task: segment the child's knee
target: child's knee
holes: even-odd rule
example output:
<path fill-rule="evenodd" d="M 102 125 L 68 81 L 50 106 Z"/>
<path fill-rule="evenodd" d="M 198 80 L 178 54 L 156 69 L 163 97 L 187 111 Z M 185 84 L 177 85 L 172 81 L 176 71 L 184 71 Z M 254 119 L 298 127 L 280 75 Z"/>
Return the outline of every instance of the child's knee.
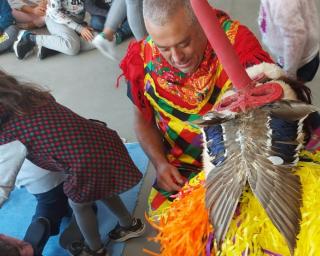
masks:
<path fill-rule="evenodd" d="M 64 53 L 68 55 L 77 55 L 80 51 L 81 45 L 80 47 L 80 42 L 79 38 L 75 39 L 77 38 L 69 38 L 67 39 L 66 40 L 66 49 Z"/>

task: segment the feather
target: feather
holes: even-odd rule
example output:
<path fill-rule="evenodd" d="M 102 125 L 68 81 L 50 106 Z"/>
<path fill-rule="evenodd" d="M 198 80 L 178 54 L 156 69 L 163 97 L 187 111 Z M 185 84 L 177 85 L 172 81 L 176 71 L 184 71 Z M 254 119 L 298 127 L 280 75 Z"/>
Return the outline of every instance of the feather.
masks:
<path fill-rule="evenodd" d="M 301 219 L 301 184 L 298 176 L 294 175 L 292 171 L 298 159 L 298 154 L 302 146 L 303 120 L 312 112 L 317 111 L 316 107 L 297 101 L 282 100 L 271 104 L 242 113 L 233 114 L 227 113 L 210 113 L 205 116 L 205 120 L 198 122 L 202 127 L 204 142 L 204 152 L 206 180 L 206 205 L 209 211 L 210 220 L 214 227 L 217 244 L 220 248 L 226 234 L 242 193 L 247 183 L 265 210 L 271 221 L 284 237 L 292 255 L 296 244 L 296 237 L 299 232 L 299 223 Z"/>

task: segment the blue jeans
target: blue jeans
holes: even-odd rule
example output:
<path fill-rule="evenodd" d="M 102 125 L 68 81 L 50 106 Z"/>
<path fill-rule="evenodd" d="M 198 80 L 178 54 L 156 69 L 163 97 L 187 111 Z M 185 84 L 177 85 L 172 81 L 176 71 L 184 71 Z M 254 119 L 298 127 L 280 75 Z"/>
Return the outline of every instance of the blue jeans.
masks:
<path fill-rule="evenodd" d="M 35 213 L 32 220 L 34 221 L 39 217 L 44 217 L 49 220 L 50 224 L 51 235 L 55 235 L 59 234 L 60 226 L 62 218 L 70 213 L 70 208 L 68 204 L 68 200 L 66 196 L 63 191 L 63 183 L 47 192 L 38 194 L 33 194 L 37 200 L 37 204 Z"/>
<path fill-rule="evenodd" d="M 117 30 L 115 33 L 116 39 L 116 43 L 119 44 L 133 35 L 127 19 L 125 19 L 125 20 Z M 106 19 L 104 16 L 92 15 L 91 17 L 90 26 L 97 31 L 101 32 L 104 28 L 105 23 Z"/>
<path fill-rule="evenodd" d="M 105 23 L 106 17 L 97 15 L 92 15 L 91 18 L 90 22 L 90 26 L 95 30 L 100 32 L 104 29 L 104 25 Z"/>

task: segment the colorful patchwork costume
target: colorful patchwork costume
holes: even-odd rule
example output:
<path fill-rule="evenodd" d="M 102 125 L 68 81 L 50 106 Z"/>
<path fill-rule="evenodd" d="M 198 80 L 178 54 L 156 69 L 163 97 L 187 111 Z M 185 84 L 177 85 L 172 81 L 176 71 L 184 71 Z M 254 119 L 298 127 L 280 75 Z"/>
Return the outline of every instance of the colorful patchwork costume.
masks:
<path fill-rule="evenodd" d="M 190 75 L 184 73 L 170 66 L 160 53 L 149 36 L 145 41 L 138 43 L 133 43 L 121 65 L 130 87 L 130 96 L 133 102 L 140 110 L 148 121 L 154 119 L 163 137 L 168 161 L 179 169 L 183 175 L 189 179 L 202 170 L 202 137 L 200 129 L 191 123 L 212 109 L 224 92 L 230 88 L 231 84 L 217 57 L 208 43 L 204 58 L 197 71 Z M 254 36 L 247 28 L 232 20 L 223 12 L 219 12 L 218 15 L 221 25 L 237 52 L 243 65 L 247 67 L 262 62 L 272 62 L 268 54 L 262 50 L 261 46 Z M 172 200 L 169 193 L 158 188 L 155 183 L 152 189 L 149 199 L 149 214 L 155 219 L 168 209 Z"/>

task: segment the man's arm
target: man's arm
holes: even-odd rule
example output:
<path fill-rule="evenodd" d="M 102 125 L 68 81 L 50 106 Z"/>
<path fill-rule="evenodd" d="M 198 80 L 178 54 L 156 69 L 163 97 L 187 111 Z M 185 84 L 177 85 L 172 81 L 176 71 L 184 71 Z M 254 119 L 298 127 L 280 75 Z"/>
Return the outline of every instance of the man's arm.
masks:
<path fill-rule="evenodd" d="M 163 140 L 159 131 L 154 122 L 147 122 L 141 113 L 138 109 L 135 109 L 134 116 L 134 128 L 139 142 L 153 164 L 156 170 L 157 183 L 159 187 L 165 190 L 170 192 L 174 191 L 178 191 L 184 183 L 183 176 L 181 176 L 177 168 L 169 163 L 165 155 Z"/>
<path fill-rule="evenodd" d="M 26 157 L 27 151 L 25 147 L 20 141 L 14 141 L 7 144 L 0 146 L 0 209 L 4 203 L 8 198 L 11 192 L 14 188 L 15 181 L 19 171 Z"/>

